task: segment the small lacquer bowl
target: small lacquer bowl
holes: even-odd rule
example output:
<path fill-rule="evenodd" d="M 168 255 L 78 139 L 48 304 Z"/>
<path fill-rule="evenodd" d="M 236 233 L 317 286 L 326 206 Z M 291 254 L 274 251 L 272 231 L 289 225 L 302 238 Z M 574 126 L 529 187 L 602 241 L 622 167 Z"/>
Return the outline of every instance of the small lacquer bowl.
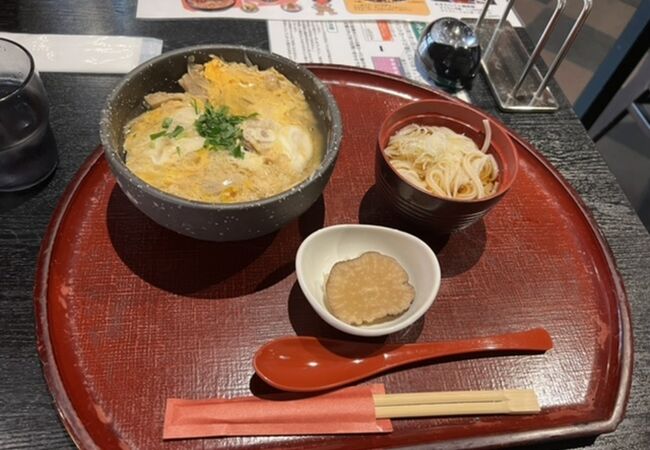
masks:
<path fill-rule="evenodd" d="M 299 284 L 305 296 L 318 315 L 331 326 L 348 334 L 360 336 L 384 336 L 401 330 L 412 324 L 425 314 L 433 302 L 438 292 L 441 279 L 439 263 L 433 251 L 425 242 L 410 234 L 390 228 L 370 225 L 336 225 L 321 229 L 307 237 L 299 247 L 296 258 L 296 271 Z M 357 326 L 349 324 L 335 317 L 328 309 L 325 302 L 325 284 L 332 267 L 338 262 L 355 258 L 366 252 L 377 252 L 392 257 L 408 272 L 409 282 L 415 289 L 415 297 L 408 310 L 394 318 L 374 324 Z"/>
<path fill-rule="evenodd" d="M 518 157 L 517 150 L 504 126 L 492 118 L 472 106 L 463 103 L 438 100 L 421 100 L 406 105 L 398 109 L 387 117 L 380 128 L 376 156 L 375 179 L 379 191 L 390 205 L 405 219 L 425 230 L 439 234 L 448 234 L 468 227 L 482 218 L 505 196 L 514 182 L 518 169 Z M 490 123 L 491 133 L 490 145 L 486 153 L 493 154 L 499 168 L 498 184 L 496 192 L 479 199 L 466 200 L 441 197 L 413 184 L 393 167 L 384 151 L 393 133 L 414 122 L 422 125 L 446 127 L 473 140 L 480 149 L 486 137 L 483 119 Z"/>

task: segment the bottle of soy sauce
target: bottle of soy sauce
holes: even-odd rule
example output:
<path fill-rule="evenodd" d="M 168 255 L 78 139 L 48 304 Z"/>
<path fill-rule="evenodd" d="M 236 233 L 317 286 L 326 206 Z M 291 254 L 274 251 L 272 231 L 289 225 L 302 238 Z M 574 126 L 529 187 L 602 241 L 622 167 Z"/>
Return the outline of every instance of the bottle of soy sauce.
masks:
<path fill-rule="evenodd" d="M 417 49 L 417 57 L 432 79 L 436 84 L 452 92 L 457 90 L 470 88 L 479 67 L 481 56 L 481 52 L 478 39 L 472 28 L 460 20 L 446 17 L 432 22 L 424 29 L 419 41 Z"/>

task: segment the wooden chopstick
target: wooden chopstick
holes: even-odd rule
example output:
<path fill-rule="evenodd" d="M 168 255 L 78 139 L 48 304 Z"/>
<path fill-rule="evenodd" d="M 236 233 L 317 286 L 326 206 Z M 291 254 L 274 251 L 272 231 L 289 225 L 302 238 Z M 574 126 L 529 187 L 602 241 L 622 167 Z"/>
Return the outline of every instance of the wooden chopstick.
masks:
<path fill-rule="evenodd" d="M 536 394 L 533 390 L 493 390 L 491 391 L 461 391 L 374 395 L 376 418 L 392 418 L 438 416 L 472 415 L 487 414 L 524 414 L 539 413 L 540 409 Z"/>

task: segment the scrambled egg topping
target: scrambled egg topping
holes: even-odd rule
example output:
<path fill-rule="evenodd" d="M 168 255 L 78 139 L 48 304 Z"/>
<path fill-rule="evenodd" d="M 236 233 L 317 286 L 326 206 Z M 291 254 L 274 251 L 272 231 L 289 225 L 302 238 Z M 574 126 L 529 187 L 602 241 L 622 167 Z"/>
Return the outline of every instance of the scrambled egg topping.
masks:
<path fill-rule="evenodd" d="M 300 89 L 274 69 L 261 70 L 244 64 L 230 63 L 215 58 L 204 65 L 190 65 L 188 73 L 179 81 L 186 93 L 154 93 L 145 98 L 151 109 L 127 124 L 125 143 L 127 167 L 146 182 L 166 192 L 189 199 L 215 203 L 228 203 L 254 200 L 268 197 L 288 189 L 311 175 L 320 162 L 323 150 L 323 138 L 318 129 L 316 119 Z"/>

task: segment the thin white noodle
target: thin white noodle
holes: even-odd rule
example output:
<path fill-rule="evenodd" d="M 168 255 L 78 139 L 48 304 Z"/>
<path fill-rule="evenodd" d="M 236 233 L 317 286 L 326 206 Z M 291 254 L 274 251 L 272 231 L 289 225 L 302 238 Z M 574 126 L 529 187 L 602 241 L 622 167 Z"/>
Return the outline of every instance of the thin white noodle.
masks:
<path fill-rule="evenodd" d="M 497 180 L 499 171 L 495 158 L 479 149 L 471 139 L 444 127 L 426 126 L 415 124 L 410 124 L 396 132 L 390 139 L 385 151 L 389 161 L 399 174 L 411 183 L 436 195 L 450 198 L 467 199 L 477 199 L 490 195 L 495 192 L 498 184 Z M 491 136 L 489 121 L 484 121 L 486 139 L 482 146 L 485 151 L 489 148 Z"/>
<path fill-rule="evenodd" d="M 484 118 L 483 123 L 485 130 L 485 139 L 482 147 L 481 150 L 482 153 L 486 153 L 489 147 L 491 140 L 491 128 L 489 120 L 485 119 Z"/>

